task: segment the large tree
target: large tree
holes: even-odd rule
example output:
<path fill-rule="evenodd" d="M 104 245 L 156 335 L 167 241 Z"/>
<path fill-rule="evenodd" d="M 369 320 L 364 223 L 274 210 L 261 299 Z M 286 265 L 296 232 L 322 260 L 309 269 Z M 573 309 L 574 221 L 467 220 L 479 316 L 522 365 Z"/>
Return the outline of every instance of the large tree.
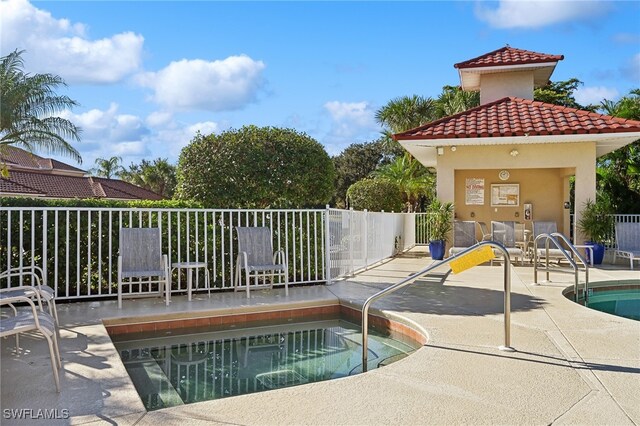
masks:
<path fill-rule="evenodd" d="M 24 51 L 15 51 L 0 59 L 0 97 L 2 105 L 0 109 L 0 146 L 14 144 L 22 147 L 30 151 L 43 150 L 52 154 L 59 154 L 68 156 L 80 163 L 82 159 L 78 151 L 68 141 L 79 141 L 81 130 L 70 121 L 56 115 L 60 112 L 78 105 L 75 101 L 66 96 L 56 94 L 55 90 L 61 86 L 67 86 L 60 76 L 49 74 L 35 74 L 31 75 L 23 71 L 24 63 L 21 56 Z"/>
<path fill-rule="evenodd" d="M 123 171 L 119 175 L 121 179 L 154 192 L 167 198 L 172 198 L 174 193 L 177 182 L 176 173 L 176 167 L 169 163 L 167 159 L 158 158 L 152 161 L 142 160 L 140 164 L 132 163 L 128 169 Z"/>
<path fill-rule="evenodd" d="M 336 171 L 336 177 L 335 184 L 336 192 L 332 204 L 343 208 L 346 204 L 346 196 L 348 188 L 358 181 L 367 177 L 381 165 L 387 164 L 403 154 L 403 150 L 390 151 L 381 139 L 372 142 L 360 143 L 355 143 L 350 145 L 338 155 L 332 158 Z"/>
<path fill-rule="evenodd" d="M 640 139 L 630 144 L 616 150 L 598 159 L 598 188 L 601 194 L 608 198 L 617 213 L 624 214 L 640 213 Z M 617 101 L 603 100 L 598 109 L 605 114 L 626 119 L 640 120 L 640 89 L 634 89 L 626 96 Z"/>
<path fill-rule="evenodd" d="M 200 201 L 207 207 L 228 208 L 256 208 L 279 207 L 297 208 L 322 206 L 328 202 L 333 194 L 335 170 L 330 158 L 320 143 L 303 133 L 299 133 L 294 130 L 271 127 L 246 126 L 236 130 L 230 130 L 217 135 L 197 135 L 181 153 L 177 169 L 178 179 L 177 194 L 178 198 Z"/>

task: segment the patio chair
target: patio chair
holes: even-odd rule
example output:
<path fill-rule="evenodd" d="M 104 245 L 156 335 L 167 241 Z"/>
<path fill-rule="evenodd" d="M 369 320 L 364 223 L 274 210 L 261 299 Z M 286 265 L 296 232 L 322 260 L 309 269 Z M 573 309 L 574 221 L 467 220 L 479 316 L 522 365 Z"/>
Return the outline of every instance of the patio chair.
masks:
<path fill-rule="evenodd" d="M 9 306 L 13 312 L 13 316 L 8 316 L 0 318 L 0 337 L 16 336 L 16 351 L 19 351 L 19 334 L 34 331 L 39 332 L 46 339 L 49 349 L 53 374 L 57 392 L 60 392 L 60 385 L 59 381 L 58 368 L 61 368 L 61 362 L 56 332 L 56 323 L 53 317 L 40 309 L 37 309 L 32 298 L 24 295 L 15 295 L 14 290 L 21 290 L 26 294 L 34 294 L 40 306 L 42 306 L 38 289 L 32 286 L 22 286 L 11 289 L 0 289 L 0 307 Z M 18 310 L 14 305 L 19 303 L 28 305 L 26 310 Z"/>
<path fill-rule="evenodd" d="M 485 222 L 476 222 L 479 228 L 482 235 L 482 237 L 481 241 L 490 241 L 492 238 L 492 234 L 490 233 L 488 228 Z"/>
<path fill-rule="evenodd" d="M 46 277 L 42 269 L 36 266 L 27 266 L 25 267 L 14 267 L 0 273 L 0 283 L 6 279 L 8 283 L 8 287 L 3 290 L 7 293 L 4 295 L 19 296 L 26 296 L 33 300 L 37 299 L 40 303 L 40 308 L 42 311 L 42 299 L 46 302 L 48 307 L 49 313 L 55 320 L 56 324 L 59 324 L 57 310 L 55 302 L 55 291 L 46 284 Z M 18 277 L 26 277 L 30 277 L 30 286 L 10 287 L 11 279 Z"/>
<path fill-rule="evenodd" d="M 162 297 L 163 288 L 166 289 L 166 305 L 168 306 L 170 298 L 170 287 L 168 263 L 167 255 L 161 254 L 160 228 L 120 228 L 118 270 L 118 308 L 122 309 L 122 286 L 129 285 L 131 291 L 132 285 L 139 285 L 141 290 L 142 285 L 158 284 L 158 293 Z M 151 293 L 150 289 L 146 292 L 131 292 L 123 297 L 147 296 Z M 140 280 L 142 278 L 149 278 L 143 282 L 133 282 L 132 279 Z"/>
<path fill-rule="evenodd" d="M 263 288 L 267 287 L 272 288 L 275 275 L 284 278 L 285 286 L 285 293 L 288 297 L 288 269 L 286 257 L 283 250 L 273 251 L 271 231 L 268 227 L 236 227 L 238 239 L 238 254 L 237 258 L 234 285 L 234 291 L 245 289 L 247 298 L 250 298 L 250 288 Z M 241 271 L 244 270 L 245 278 L 245 285 L 241 285 Z M 252 275 L 255 279 L 256 283 L 250 286 L 250 279 Z M 264 284 L 267 276 L 271 277 L 270 284 Z M 263 284 L 258 284 L 258 279 L 261 275 L 263 279 Z"/>
<path fill-rule="evenodd" d="M 452 255 L 456 254 L 472 246 L 477 243 L 475 235 L 475 221 L 454 221 L 453 228 L 453 246 L 449 249 L 449 254 Z"/>
<path fill-rule="evenodd" d="M 640 262 L 640 223 L 615 223 L 616 243 L 616 248 L 613 255 L 613 262 L 615 263 L 617 256 L 629 259 L 631 270 L 633 270 L 633 261 Z"/>
<path fill-rule="evenodd" d="M 532 246 L 534 243 L 536 238 L 541 234 L 551 234 L 557 232 L 557 224 L 553 221 L 534 221 L 532 227 L 533 225 Z M 549 249 L 549 259 L 555 259 L 559 261 L 565 258 L 564 253 L 550 242 Z M 532 248 L 537 252 L 535 253 L 538 259 L 546 259 L 545 239 L 540 239 L 537 243 L 537 247 Z"/>
<path fill-rule="evenodd" d="M 491 221 L 492 240 L 501 243 L 506 249 L 510 256 L 516 259 L 520 259 L 521 266 L 524 264 L 524 254 L 523 250 L 516 246 L 515 235 L 515 221 Z"/>

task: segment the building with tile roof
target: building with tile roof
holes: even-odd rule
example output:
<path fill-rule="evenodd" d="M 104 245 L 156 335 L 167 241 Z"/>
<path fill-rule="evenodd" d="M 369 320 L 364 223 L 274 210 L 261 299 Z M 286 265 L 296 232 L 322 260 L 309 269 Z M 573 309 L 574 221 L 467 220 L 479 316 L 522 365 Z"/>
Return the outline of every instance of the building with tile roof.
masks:
<path fill-rule="evenodd" d="M 101 178 L 89 176 L 85 171 L 53 159 L 41 157 L 19 148 L 5 145 L 0 151 L 0 161 L 8 170 L 10 176 L 0 178 L 0 197 L 16 196 L 55 199 L 81 199 L 94 198 L 118 200 L 161 200 L 165 198 L 153 192 L 121 180 Z"/>
<path fill-rule="evenodd" d="M 395 139 L 422 164 L 437 170 L 437 194 L 441 200 L 455 202 L 456 219 L 483 221 L 522 221 L 531 230 L 531 220 L 556 221 L 560 232 L 570 236 L 570 213 L 574 213 L 578 223 L 584 203 L 596 197 L 596 159 L 601 156 L 640 139 L 640 121 L 623 119 L 532 100 L 534 89 L 546 85 L 556 65 L 565 56 L 539 53 L 508 46 L 456 64 L 463 90 L 480 91 L 480 106 L 394 135 Z M 569 179 L 575 175 L 575 198 L 576 212 L 571 212 L 565 207 L 569 199 Z M 531 208 L 525 216 L 524 205 Z"/>

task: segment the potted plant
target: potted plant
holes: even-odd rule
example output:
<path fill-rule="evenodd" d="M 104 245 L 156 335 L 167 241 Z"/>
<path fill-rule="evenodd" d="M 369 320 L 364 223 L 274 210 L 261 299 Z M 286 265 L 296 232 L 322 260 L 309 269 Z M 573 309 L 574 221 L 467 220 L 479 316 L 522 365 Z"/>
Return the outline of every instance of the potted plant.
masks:
<path fill-rule="evenodd" d="M 603 243 L 611 231 L 613 224 L 611 213 L 612 211 L 610 203 L 605 198 L 600 198 L 595 202 L 588 200 L 585 203 L 578 224 L 578 229 L 589 239 L 583 244 L 593 247 L 593 264 L 601 264 L 604 256 L 605 247 Z M 589 250 L 587 250 L 587 257 L 591 256 Z"/>
<path fill-rule="evenodd" d="M 454 206 L 452 202 L 444 203 L 436 198 L 427 208 L 427 237 L 429 241 L 429 249 L 432 259 L 437 260 L 441 260 L 444 258 L 446 242 L 448 241 L 452 228 Z"/>

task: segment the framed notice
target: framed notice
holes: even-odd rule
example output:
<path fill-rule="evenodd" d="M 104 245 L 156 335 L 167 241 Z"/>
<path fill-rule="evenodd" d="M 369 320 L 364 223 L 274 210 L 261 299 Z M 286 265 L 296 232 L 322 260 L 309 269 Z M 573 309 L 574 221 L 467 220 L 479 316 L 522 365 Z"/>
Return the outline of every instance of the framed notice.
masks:
<path fill-rule="evenodd" d="M 519 206 L 519 184 L 491 184 L 491 206 L 499 207 L 502 206 Z"/>
<path fill-rule="evenodd" d="M 484 205 L 484 195 L 485 191 L 484 178 L 466 178 L 465 185 L 465 205 Z"/>

